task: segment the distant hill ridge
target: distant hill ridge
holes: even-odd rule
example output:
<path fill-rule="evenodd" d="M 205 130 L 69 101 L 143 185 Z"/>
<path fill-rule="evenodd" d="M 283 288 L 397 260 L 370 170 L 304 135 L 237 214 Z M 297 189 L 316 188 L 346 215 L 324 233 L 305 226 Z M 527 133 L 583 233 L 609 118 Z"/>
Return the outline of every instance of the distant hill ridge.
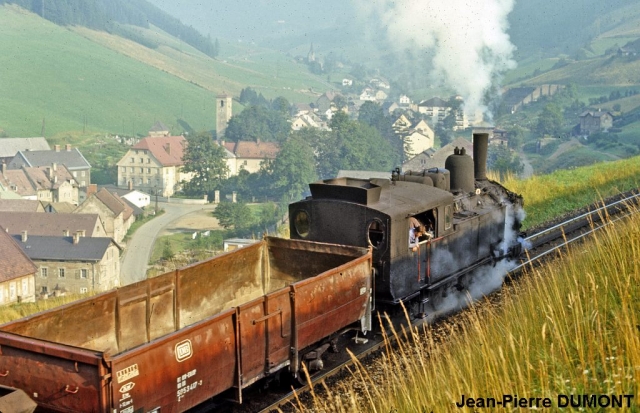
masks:
<path fill-rule="evenodd" d="M 149 47 L 155 46 L 129 30 L 124 29 L 121 25 L 131 25 L 146 28 L 153 24 L 171 35 L 181 40 L 210 57 L 216 57 L 219 51 L 217 45 L 212 42 L 210 38 L 205 37 L 192 27 L 187 26 L 158 8 L 144 0 L 59 0 L 51 1 L 15 0 L 0 0 L 0 4 L 16 4 L 56 24 L 64 26 L 72 25 L 83 26 L 91 29 L 107 31 L 130 39 Z"/>

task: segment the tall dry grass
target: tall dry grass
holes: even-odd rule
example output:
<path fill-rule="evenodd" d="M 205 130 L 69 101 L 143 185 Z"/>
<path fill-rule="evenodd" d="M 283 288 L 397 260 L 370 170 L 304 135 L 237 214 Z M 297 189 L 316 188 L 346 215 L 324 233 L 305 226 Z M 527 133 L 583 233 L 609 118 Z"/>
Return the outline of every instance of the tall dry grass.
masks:
<path fill-rule="evenodd" d="M 555 408 L 558 395 L 581 394 L 635 394 L 630 412 L 640 410 L 640 233 L 640 216 L 636 214 L 630 220 L 610 224 L 584 244 L 566 248 L 553 263 L 530 270 L 504 294 L 502 305 L 498 307 L 476 304 L 462 314 L 461 330 L 451 335 L 451 339 L 442 344 L 431 326 L 404 332 L 393 332 L 400 337 L 396 349 L 387 348 L 377 368 L 366 368 L 357 363 L 349 383 L 314 394 L 310 405 L 297 404 L 300 411 L 329 412 L 423 412 L 461 411 L 454 403 L 463 397 L 501 397 L 504 393 L 523 397 L 550 397 Z"/>
<path fill-rule="evenodd" d="M 95 295 L 95 293 L 88 293 L 86 294 L 73 294 L 51 298 L 44 300 L 38 300 L 32 303 L 26 303 L 14 304 L 0 308 L 0 324 L 2 324 L 25 317 L 70 303 L 89 296 Z"/>

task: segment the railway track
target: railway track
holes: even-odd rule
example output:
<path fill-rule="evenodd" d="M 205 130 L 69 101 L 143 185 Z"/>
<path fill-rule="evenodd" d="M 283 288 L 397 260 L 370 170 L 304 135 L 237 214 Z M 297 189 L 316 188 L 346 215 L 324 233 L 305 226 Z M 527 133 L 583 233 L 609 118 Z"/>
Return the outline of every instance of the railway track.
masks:
<path fill-rule="evenodd" d="M 527 249 L 521 258 L 521 262 L 513 266 L 508 273 L 511 279 L 516 278 L 525 266 L 534 266 L 553 258 L 554 254 L 568 245 L 576 242 L 631 213 L 628 205 L 640 203 L 640 193 L 629 192 L 603 202 L 601 205 L 595 205 L 540 228 L 534 229 L 534 233 L 522 239 Z M 346 375 L 346 367 L 352 365 L 353 361 L 344 350 L 348 349 L 357 359 L 362 360 L 387 346 L 381 333 L 374 336 L 354 337 L 348 340 L 342 336 L 338 345 L 342 351 L 338 353 L 326 353 L 325 369 L 310 375 L 310 383 L 299 385 L 292 391 L 290 385 L 286 391 L 282 390 L 286 385 L 277 390 L 261 393 L 261 389 L 255 389 L 250 402 L 239 406 L 219 406 L 214 410 L 234 413 L 257 412 L 272 412 L 280 409 L 284 411 L 295 411 L 292 401 L 309 390 L 313 386 L 332 380 L 339 380 L 340 375 Z M 413 320 L 412 324 L 435 323 L 457 310 L 447 309 L 442 311 L 434 311 L 424 318 Z M 402 313 L 393 317 L 393 323 L 406 324 L 406 318 Z M 388 335 L 391 342 L 394 336 Z"/>

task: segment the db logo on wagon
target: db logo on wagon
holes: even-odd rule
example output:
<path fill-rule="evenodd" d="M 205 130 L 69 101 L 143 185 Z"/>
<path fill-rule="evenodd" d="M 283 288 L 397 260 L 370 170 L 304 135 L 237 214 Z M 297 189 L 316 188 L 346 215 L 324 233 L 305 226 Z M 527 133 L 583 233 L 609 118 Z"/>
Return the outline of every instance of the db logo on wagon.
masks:
<path fill-rule="evenodd" d="M 175 347 L 175 352 L 176 360 L 179 362 L 189 359 L 192 355 L 192 346 L 190 340 L 184 340 L 184 341 L 177 343 Z"/>

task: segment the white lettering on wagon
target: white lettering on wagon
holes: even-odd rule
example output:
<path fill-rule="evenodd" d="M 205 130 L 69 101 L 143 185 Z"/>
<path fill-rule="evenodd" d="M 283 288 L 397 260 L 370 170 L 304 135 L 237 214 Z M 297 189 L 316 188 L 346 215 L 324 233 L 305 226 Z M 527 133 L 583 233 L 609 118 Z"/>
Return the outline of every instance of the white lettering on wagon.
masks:
<path fill-rule="evenodd" d="M 184 398 L 187 393 L 196 389 L 197 387 L 202 385 L 202 380 L 197 380 L 191 383 L 188 383 L 188 379 L 190 379 L 196 375 L 198 369 L 194 369 L 178 377 L 177 378 L 177 401 L 180 402 Z"/>
<path fill-rule="evenodd" d="M 134 382 L 130 382 L 124 385 L 119 389 L 120 393 L 125 393 L 131 391 L 135 385 L 135 383 Z"/>
<path fill-rule="evenodd" d="M 175 349 L 175 355 L 177 362 L 181 362 L 190 358 L 193 355 L 191 341 L 187 339 L 183 341 L 176 344 Z"/>
<path fill-rule="evenodd" d="M 134 364 L 124 369 L 117 371 L 116 374 L 117 379 L 118 383 L 122 383 L 130 379 L 139 375 L 138 364 Z"/>

